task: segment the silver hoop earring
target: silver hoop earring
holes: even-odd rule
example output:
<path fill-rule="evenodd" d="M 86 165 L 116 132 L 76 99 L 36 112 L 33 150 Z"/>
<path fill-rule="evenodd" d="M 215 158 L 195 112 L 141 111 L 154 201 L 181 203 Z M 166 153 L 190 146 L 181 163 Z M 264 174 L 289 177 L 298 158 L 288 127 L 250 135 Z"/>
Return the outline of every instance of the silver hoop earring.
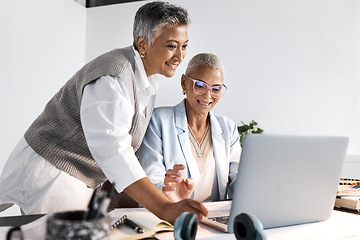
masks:
<path fill-rule="evenodd" d="M 184 94 L 182 95 L 186 95 L 186 91 L 187 92 L 185 88 L 182 93 Z"/>

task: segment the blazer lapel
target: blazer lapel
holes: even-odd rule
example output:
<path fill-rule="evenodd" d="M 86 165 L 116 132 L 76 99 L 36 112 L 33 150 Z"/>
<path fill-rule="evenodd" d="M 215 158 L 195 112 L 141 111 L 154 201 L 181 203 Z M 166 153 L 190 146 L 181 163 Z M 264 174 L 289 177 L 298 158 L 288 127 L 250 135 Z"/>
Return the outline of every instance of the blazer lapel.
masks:
<path fill-rule="evenodd" d="M 196 183 L 200 176 L 198 167 L 197 163 L 192 154 L 189 137 L 187 119 L 185 109 L 185 102 L 184 100 L 176 106 L 175 107 L 175 124 L 178 131 L 178 137 L 182 152 L 187 163 L 188 173 L 189 171 L 189 176 L 193 177 Z"/>
<path fill-rule="evenodd" d="M 219 195 L 221 199 L 225 199 L 226 189 L 224 186 L 226 186 L 228 182 L 229 164 L 227 160 L 225 141 L 222 135 L 223 131 L 215 115 L 210 112 L 211 131 L 212 137 L 212 142 L 214 154 L 215 162 L 215 166 L 216 170 L 219 189 Z"/>

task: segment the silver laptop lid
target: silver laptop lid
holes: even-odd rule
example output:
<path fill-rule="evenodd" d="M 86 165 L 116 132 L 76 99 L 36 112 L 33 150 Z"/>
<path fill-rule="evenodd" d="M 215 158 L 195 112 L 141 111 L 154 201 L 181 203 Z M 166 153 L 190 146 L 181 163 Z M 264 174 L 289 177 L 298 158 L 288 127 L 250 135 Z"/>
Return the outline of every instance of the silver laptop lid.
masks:
<path fill-rule="evenodd" d="M 345 136 L 299 136 L 256 134 L 246 136 L 242 143 L 242 152 L 234 192 L 228 228 L 228 232 L 233 232 L 233 218 L 242 212 L 255 214 L 263 224 L 264 228 L 270 228 L 318 221 L 328 219 L 331 215 L 333 208 L 341 172 L 349 139 Z"/>

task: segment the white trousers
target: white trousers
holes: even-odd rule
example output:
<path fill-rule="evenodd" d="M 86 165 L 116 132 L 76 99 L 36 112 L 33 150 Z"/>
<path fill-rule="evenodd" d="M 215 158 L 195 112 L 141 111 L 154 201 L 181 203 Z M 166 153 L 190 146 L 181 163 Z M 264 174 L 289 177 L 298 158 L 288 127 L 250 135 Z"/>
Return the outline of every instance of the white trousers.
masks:
<path fill-rule="evenodd" d="M 19 206 L 23 214 L 40 214 L 64 211 L 77 210 L 82 210 L 86 209 L 92 193 L 94 189 L 86 187 L 86 184 L 76 178 L 71 176 L 67 173 L 60 170 L 33 151 L 28 145 L 23 137 L 17 145 L 10 156 L 3 170 L 0 180 L 0 212 L 14 204 Z"/>

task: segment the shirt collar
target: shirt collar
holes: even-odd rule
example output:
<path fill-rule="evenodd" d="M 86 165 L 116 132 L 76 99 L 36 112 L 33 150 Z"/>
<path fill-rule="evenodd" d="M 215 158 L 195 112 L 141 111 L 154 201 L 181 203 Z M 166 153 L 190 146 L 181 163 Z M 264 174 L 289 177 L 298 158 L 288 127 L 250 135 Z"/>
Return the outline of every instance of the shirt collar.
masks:
<path fill-rule="evenodd" d="M 156 94 L 158 90 L 159 86 L 159 78 L 157 74 L 147 77 L 143 63 L 141 58 L 137 50 L 133 47 L 135 63 L 135 75 L 136 87 L 137 91 L 146 91 L 150 96 Z"/>

